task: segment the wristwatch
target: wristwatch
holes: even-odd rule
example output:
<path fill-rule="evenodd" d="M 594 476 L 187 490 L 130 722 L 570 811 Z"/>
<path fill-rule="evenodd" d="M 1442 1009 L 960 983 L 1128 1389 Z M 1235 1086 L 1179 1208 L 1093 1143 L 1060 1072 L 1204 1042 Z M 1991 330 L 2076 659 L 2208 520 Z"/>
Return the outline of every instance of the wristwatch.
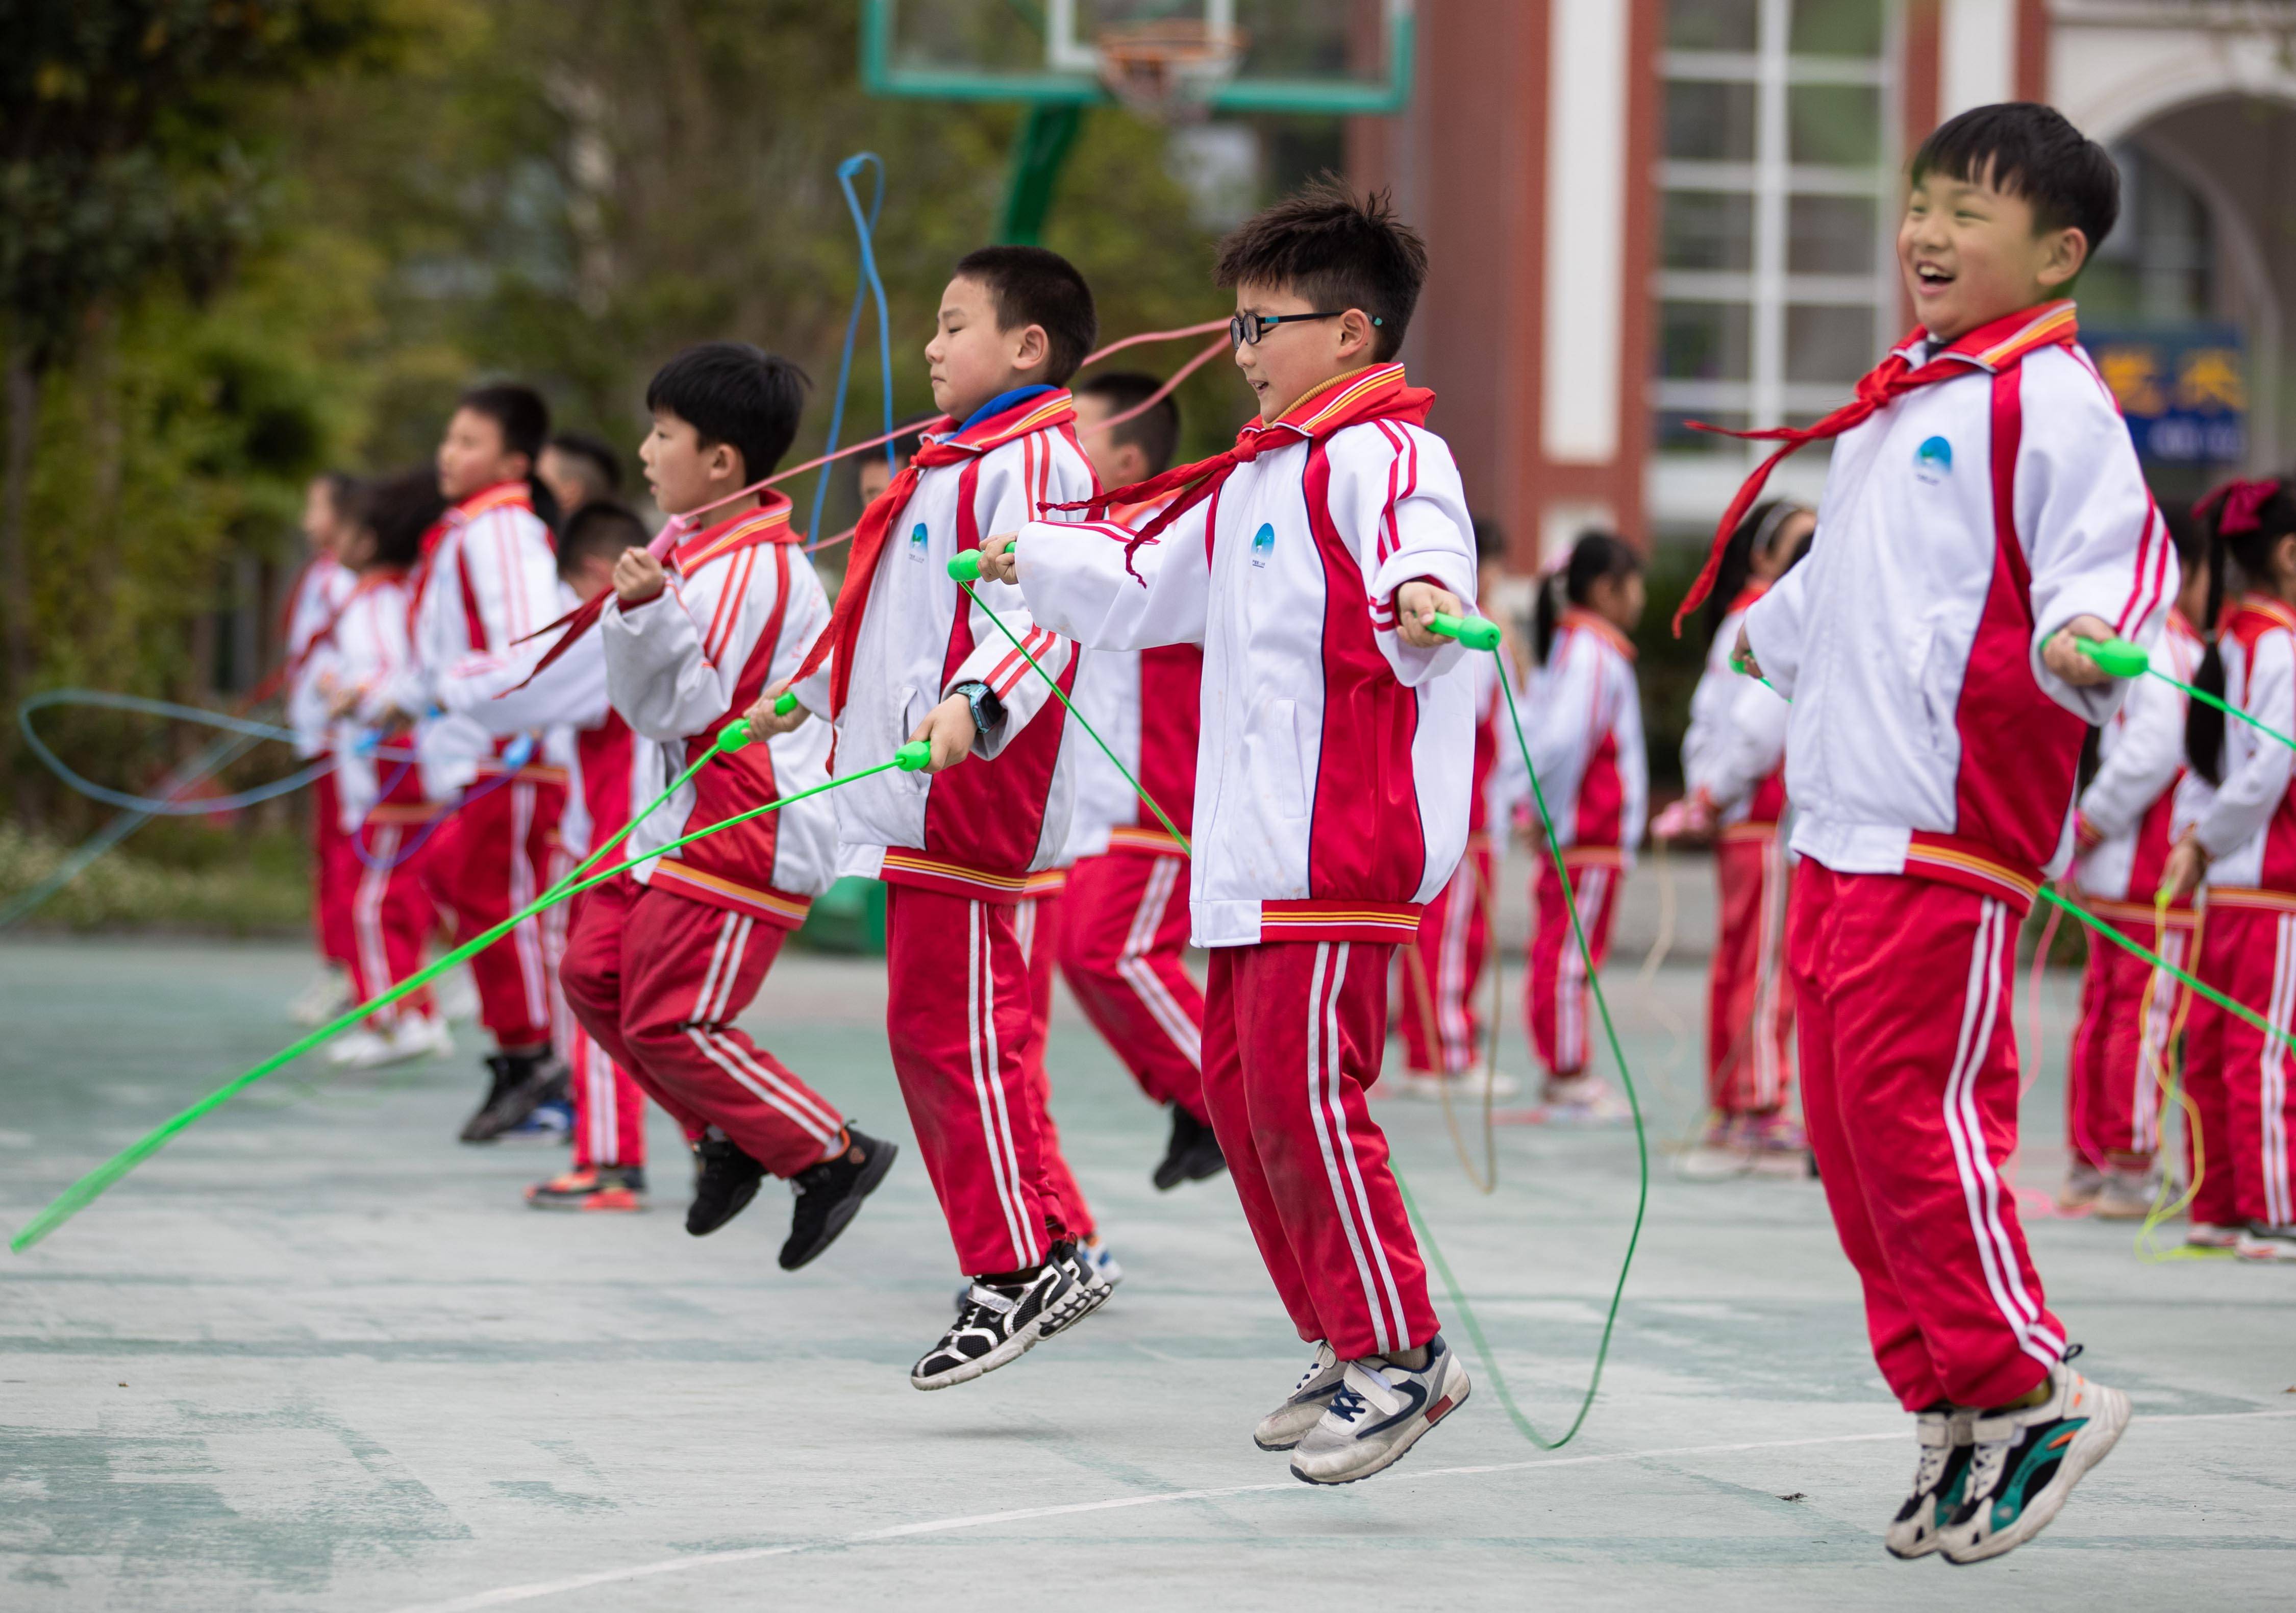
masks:
<path fill-rule="evenodd" d="M 964 698 L 969 706 L 978 731 L 985 735 L 1001 725 L 1005 714 L 1003 702 L 985 682 L 976 679 L 959 684 L 950 691 L 952 695 Z"/>

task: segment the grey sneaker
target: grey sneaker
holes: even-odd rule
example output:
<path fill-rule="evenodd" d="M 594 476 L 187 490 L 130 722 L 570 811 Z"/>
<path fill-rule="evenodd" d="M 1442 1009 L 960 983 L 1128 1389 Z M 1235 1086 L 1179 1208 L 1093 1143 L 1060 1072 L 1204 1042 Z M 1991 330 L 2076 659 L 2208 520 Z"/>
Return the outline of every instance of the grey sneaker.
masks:
<path fill-rule="evenodd" d="M 2143 1220 L 2150 1214 L 2157 1197 L 2159 1179 L 2154 1172 L 2115 1167 L 2108 1171 L 2090 1206 L 2092 1215 L 2100 1220 Z"/>
<path fill-rule="evenodd" d="M 2296 1262 L 2296 1224 L 2272 1225 L 2261 1222 L 2251 1222 L 2241 1235 L 2234 1247 L 2238 1257 L 2245 1261 L 2267 1262 Z"/>
<path fill-rule="evenodd" d="M 1349 1361 L 1342 1368 L 1342 1381 L 1324 1414 L 1294 1447 L 1291 1469 L 1293 1476 L 1308 1483 L 1333 1485 L 1355 1482 L 1377 1473 L 1400 1459 L 1424 1433 L 1466 1400 L 1472 1389 L 1467 1371 L 1439 1335 L 1430 1341 L 1428 1364 L 1418 1371 L 1380 1358 Z"/>
<path fill-rule="evenodd" d="M 1973 1409 L 1943 1406 L 1918 1412 L 1916 1431 L 1920 1452 L 1913 1489 L 1885 1532 L 1885 1546 L 1891 1555 L 1906 1560 L 1923 1556 L 1938 1550 L 1939 1527 L 1958 1510 L 1973 1446 L 1973 1427 L 1977 1413 Z"/>
<path fill-rule="evenodd" d="M 1284 1403 L 1261 1420 L 1253 1435 L 1255 1444 L 1263 1451 L 1278 1452 L 1292 1450 L 1322 1417 L 1342 1381 L 1343 1364 L 1327 1343 L 1319 1343 L 1313 1361 Z"/>
<path fill-rule="evenodd" d="M 2104 1185 L 2105 1172 L 2086 1158 L 2076 1155 L 2069 1164 L 2065 1179 L 2055 1195 L 2055 1205 L 2059 1210 L 2070 1212 L 2087 1207 L 2093 1203 Z"/>
<path fill-rule="evenodd" d="M 1965 1565 L 2001 1555 L 2037 1535 L 2057 1515 L 2079 1478 L 2110 1452 L 2130 1420 L 2130 1403 L 2121 1392 L 2092 1383 L 2066 1365 L 2052 1370 L 2052 1394 L 2038 1406 L 1980 1414 L 1973 1425 L 1974 1447 L 1965 1479 L 1964 1502 L 1939 1532 L 1939 1546 L 1948 1562 Z"/>

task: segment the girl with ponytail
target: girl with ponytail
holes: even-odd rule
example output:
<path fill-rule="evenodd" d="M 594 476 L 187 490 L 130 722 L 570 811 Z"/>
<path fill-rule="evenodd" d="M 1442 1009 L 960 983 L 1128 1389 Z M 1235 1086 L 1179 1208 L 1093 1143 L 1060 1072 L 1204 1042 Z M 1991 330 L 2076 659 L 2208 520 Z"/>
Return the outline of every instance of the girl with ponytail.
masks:
<path fill-rule="evenodd" d="M 1596 968 L 1606 956 L 1617 887 L 1644 829 L 1647 766 L 1630 633 L 1645 604 L 1641 556 L 1615 534 L 1588 531 L 1540 589 L 1534 617 L 1533 646 L 1540 668 L 1525 733 Z M 1624 1111 L 1588 1066 L 1590 995 L 1562 893 L 1549 860 L 1540 857 L 1532 893 L 1538 918 L 1529 959 L 1527 1018 L 1535 1053 L 1546 1072 L 1544 1099 L 1549 1108 L 1584 1117 L 1610 1118 Z M 1501 785 L 1502 794 L 1529 794 L 1518 750 L 1504 746 L 1499 765 L 1513 776 Z"/>
<path fill-rule="evenodd" d="M 1703 1142 L 1740 1169 L 1748 1153 L 1759 1154 L 1763 1165 L 1801 1173 L 1808 1151 L 1801 1130 L 1786 1111 L 1793 1069 L 1792 991 L 1783 967 L 1787 864 L 1779 825 L 1786 804 L 1783 773 L 1786 703 L 1729 663 L 1746 612 L 1805 552 L 1817 524 L 1812 510 L 1788 500 L 1771 500 L 1751 508 L 1726 544 L 1703 619 L 1710 636 L 1706 666 L 1693 695 L 1682 758 L 1689 794 L 1654 825 L 1654 837 L 1716 834 L 1718 933 L 1710 967 L 1707 1049 L 1708 1130 Z"/>
<path fill-rule="evenodd" d="M 2120 947 L 2103 943 L 2090 947 L 2067 1074 L 2069 1169 L 2056 1202 L 2066 1212 L 2087 1209 L 2100 1219 L 2140 1219 L 2149 1213 L 2158 1187 L 2154 1163 L 2159 1140 L 2159 1082 L 2178 1006 L 2177 983 Z M 2206 709 L 2159 679 L 2132 681 L 2115 715 L 2091 734 L 2098 765 L 2079 800 L 2075 825 L 2078 857 L 2070 876 L 2093 916 L 2183 967 L 2191 968 L 2198 918 L 2188 898 L 2156 913 L 2152 901 L 2169 855 L 2190 714 Z M 2220 574 L 2201 519 L 2179 507 L 2161 513 L 2178 555 L 2182 582 L 2153 662 L 2179 681 L 2196 679 L 2205 647 L 2194 624 L 2211 621 L 2221 596 Z"/>
<path fill-rule="evenodd" d="M 2296 797 L 2290 793 L 2294 751 L 2246 722 L 2202 721 L 2198 701 L 2188 726 L 2188 755 L 2194 773 L 2212 788 L 2192 787 L 2177 805 L 2184 828 L 2169 859 L 2162 888 L 2178 901 L 2206 887 L 2196 975 L 2233 1000 L 2253 1006 L 2285 1033 L 2296 1029 L 2296 1009 L 2284 985 L 2296 967 Z M 2187 1027 L 2185 1082 L 2195 1111 L 2204 1164 L 2190 1209 L 2189 1244 L 2229 1248 L 2254 1261 L 2296 1261 L 2296 1087 L 2278 1047 L 2245 1022 L 2197 1001 Z M 2296 733 L 2296 494 L 2280 480 L 2235 481 L 2213 492 L 2196 507 L 2203 533 L 2240 583 L 2196 682 L 2280 734 Z"/>

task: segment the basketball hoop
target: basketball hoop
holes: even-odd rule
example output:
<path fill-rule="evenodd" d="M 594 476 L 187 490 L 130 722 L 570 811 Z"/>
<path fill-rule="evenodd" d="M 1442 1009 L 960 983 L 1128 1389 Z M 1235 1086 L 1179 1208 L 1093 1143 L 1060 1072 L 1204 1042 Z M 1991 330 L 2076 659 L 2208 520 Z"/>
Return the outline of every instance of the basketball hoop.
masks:
<path fill-rule="evenodd" d="M 1209 116 L 1212 94 L 1234 74 L 1250 39 L 1242 29 L 1219 28 L 1201 20 L 1163 19 L 1121 26 L 1103 26 L 1095 40 L 1100 78 L 1112 96 L 1139 117 L 1163 123 L 1198 121 Z"/>

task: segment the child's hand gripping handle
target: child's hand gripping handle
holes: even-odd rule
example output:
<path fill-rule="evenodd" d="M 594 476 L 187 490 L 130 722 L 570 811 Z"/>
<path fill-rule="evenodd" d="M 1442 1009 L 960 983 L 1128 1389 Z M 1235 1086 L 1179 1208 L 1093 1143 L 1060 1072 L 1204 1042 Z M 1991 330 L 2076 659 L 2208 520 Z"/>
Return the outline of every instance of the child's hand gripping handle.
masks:
<path fill-rule="evenodd" d="M 1501 633 L 1497 623 L 1480 617 L 1463 617 L 1438 612 L 1430 625 L 1432 632 L 1454 638 L 1468 648 L 1487 651 L 1496 651 L 1501 642 Z"/>
<path fill-rule="evenodd" d="M 2145 674 L 2149 666 L 2148 654 L 2141 646 L 2122 638 L 2095 640 L 2076 638 L 2071 640 L 2073 647 L 2096 662 L 2099 667 L 2112 677 L 2120 679 L 2133 679 Z"/>

